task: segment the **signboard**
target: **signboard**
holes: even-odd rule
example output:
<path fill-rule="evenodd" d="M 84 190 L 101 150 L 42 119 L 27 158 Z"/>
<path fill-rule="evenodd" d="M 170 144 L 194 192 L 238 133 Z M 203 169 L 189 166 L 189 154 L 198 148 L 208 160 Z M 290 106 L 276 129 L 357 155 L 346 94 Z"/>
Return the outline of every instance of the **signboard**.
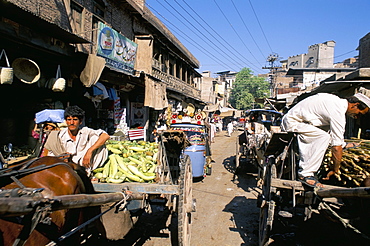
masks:
<path fill-rule="evenodd" d="M 130 73 L 133 73 L 136 56 L 137 48 L 138 45 L 122 35 L 113 29 L 107 26 L 101 22 L 99 22 L 98 32 L 98 36 L 97 38 L 98 42 L 97 49 L 97 54 L 105 58 L 106 60 L 106 65 L 114 69 Z"/>
<path fill-rule="evenodd" d="M 132 104 L 131 102 L 131 126 L 134 125 L 144 126 L 145 122 L 144 116 L 146 112 L 145 111 L 144 104 L 142 103 L 133 102 Z"/>

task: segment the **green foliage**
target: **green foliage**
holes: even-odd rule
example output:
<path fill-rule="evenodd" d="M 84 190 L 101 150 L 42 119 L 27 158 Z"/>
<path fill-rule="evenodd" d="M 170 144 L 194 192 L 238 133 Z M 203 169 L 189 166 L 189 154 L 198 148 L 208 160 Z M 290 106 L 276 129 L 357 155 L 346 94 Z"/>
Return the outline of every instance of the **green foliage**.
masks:
<path fill-rule="evenodd" d="M 233 85 L 233 89 L 232 89 L 229 102 L 234 108 L 242 110 L 248 110 L 246 109 L 256 108 L 255 98 L 263 98 L 269 96 L 269 83 L 263 78 L 254 76 L 252 72 L 249 68 L 244 68 L 236 75 L 236 79 Z"/>

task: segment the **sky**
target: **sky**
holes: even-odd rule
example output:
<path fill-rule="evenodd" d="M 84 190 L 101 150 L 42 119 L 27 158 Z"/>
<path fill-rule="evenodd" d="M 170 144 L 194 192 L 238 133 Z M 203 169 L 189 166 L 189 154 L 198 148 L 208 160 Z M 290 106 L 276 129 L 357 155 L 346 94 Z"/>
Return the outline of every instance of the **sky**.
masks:
<path fill-rule="evenodd" d="M 370 20 L 369 16 L 370 0 L 146 0 L 146 5 L 167 27 L 195 57 L 200 62 L 199 72 L 210 71 L 215 78 L 217 72 L 226 71 L 233 71 L 237 72 L 246 67 L 251 69 L 255 75 L 270 72 L 262 68 L 270 65 L 266 60 L 271 55 L 277 55 L 281 61 L 291 56 L 307 53 L 310 45 L 321 43 L 332 40 L 336 42 L 334 54 L 334 62 L 339 62 L 358 55 L 357 49 L 360 39 L 370 32 Z"/>

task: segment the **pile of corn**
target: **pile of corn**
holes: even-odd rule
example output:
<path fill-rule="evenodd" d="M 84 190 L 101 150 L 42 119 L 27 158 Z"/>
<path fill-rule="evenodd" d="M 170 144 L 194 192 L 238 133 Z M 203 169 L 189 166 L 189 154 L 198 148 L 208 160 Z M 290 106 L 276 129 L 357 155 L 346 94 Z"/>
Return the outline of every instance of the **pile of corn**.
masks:
<path fill-rule="evenodd" d="M 96 178 L 101 182 L 111 183 L 134 182 L 153 182 L 156 177 L 156 173 L 158 150 L 158 144 L 144 141 L 122 141 L 108 140 L 106 146 L 110 153 L 107 161 L 104 166 L 93 170 L 94 176 Z"/>
<path fill-rule="evenodd" d="M 335 177 L 336 181 L 335 181 L 334 185 L 339 185 L 347 187 L 357 187 L 361 185 L 365 178 L 370 177 L 370 142 L 365 140 L 361 141 L 358 141 L 361 145 L 355 148 L 344 149 L 339 174 L 336 174 Z M 320 172 L 324 178 L 329 171 L 330 171 L 333 164 L 331 158 L 332 154 L 330 148 L 329 148 L 324 158 L 323 164 L 320 171 Z M 351 142 L 356 142 L 355 140 Z"/>

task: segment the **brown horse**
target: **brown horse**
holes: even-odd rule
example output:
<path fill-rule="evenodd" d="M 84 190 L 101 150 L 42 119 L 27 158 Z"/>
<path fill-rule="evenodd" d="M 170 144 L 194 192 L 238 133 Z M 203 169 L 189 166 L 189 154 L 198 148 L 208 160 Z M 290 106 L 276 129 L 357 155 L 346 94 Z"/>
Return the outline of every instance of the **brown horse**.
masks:
<path fill-rule="evenodd" d="M 23 188 L 19 186 L 30 188 L 45 188 L 41 193 L 43 197 L 50 198 L 62 195 L 69 195 L 85 193 L 94 193 L 93 187 L 85 172 L 84 168 L 73 163 L 67 163 L 56 157 L 42 157 L 17 166 L 24 170 L 29 170 L 33 168 L 39 168 L 43 165 L 51 168 L 47 168 L 27 174 L 20 174 L 17 178 L 20 182 L 15 182 L 8 177 L 4 178 L 0 178 L 0 185 L 1 189 L 6 189 Z M 89 217 L 98 214 L 98 208 L 93 207 L 91 208 L 60 210 L 52 212 L 43 223 L 39 223 L 29 236 L 22 235 L 22 230 L 25 226 L 27 216 L 13 217 L 0 218 L 0 245 L 12 245 L 17 240 L 27 240 L 26 245 L 45 245 L 49 242 L 56 239 L 80 224 Z M 75 233 L 72 237 L 69 237 L 59 245 L 78 245 L 80 238 L 79 233 Z"/>

